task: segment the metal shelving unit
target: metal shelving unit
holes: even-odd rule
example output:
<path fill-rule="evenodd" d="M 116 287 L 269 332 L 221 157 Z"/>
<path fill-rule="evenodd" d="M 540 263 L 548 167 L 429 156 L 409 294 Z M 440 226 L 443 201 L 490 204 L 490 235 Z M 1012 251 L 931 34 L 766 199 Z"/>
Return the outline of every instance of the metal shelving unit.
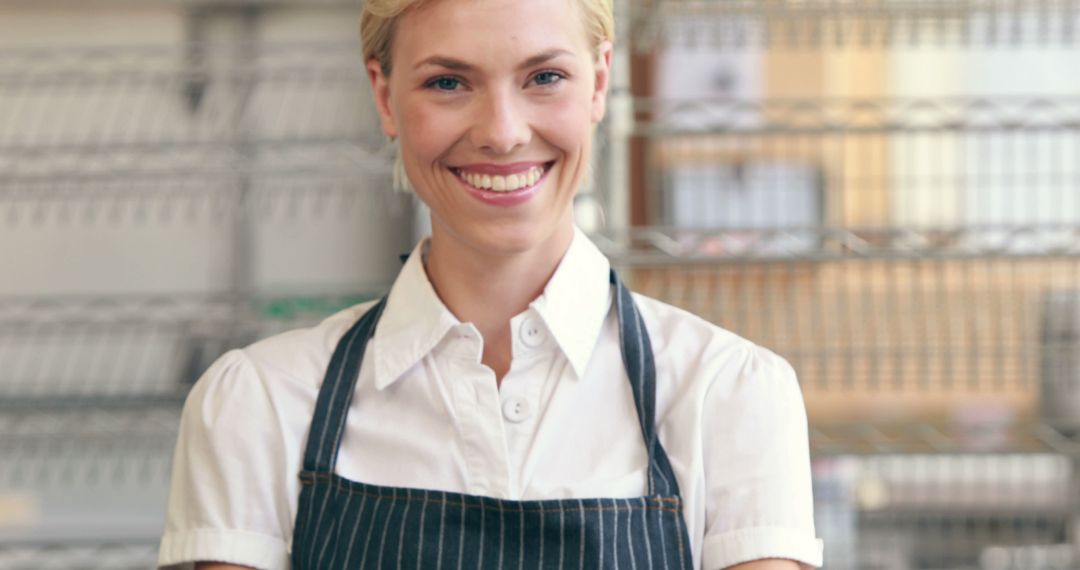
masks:
<path fill-rule="evenodd" d="M 637 2 L 631 16 L 633 49 L 668 64 L 663 49 L 690 58 L 696 48 L 730 63 L 707 71 L 717 84 L 738 91 L 740 79 L 757 98 L 688 96 L 660 82 L 655 97 L 622 96 L 627 109 L 614 128 L 636 143 L 647 225 L 610 229 L 599 240 L 636 290 L 686 309 L 784 355 L 799 373 L 810 418 L 818 533 L 826 540 L 826 568 L 1017 569 L 1080 568 L 1080 449 L 1077 444 L 1080 345 L 1080 102 L 1072 91 L 1017 93 L 1015 89 L 983 94 L 770 98 L 756 77 L 743 78 L 733 53 L 745 53 L 769 78 L 814 66 L 852 82 L 883 65 L 889 78 L 934 77 L 901 67 L 938 65 L 929 55 L 940 49 L 942 73 L 962 74 L 965 55 L 982 48 L 1003 54 L 1052 46 L 1063 63 L 1075 45 L 1075 5 L 1067 2 L 673 2 Z M 847 59 L 860 61 L 859 75 L 843 76 Z M 883 86 L 864 84 L 862 91 L 888 93 Z"/>
<path fill-rule="evenodd" d="M 222 352 L 280 331 L 310 324 L 337 310 L 368 299 L 385 288 L 384 281 L 334 278 L 309 286 L 273 286 L 273 261 L 290 246 L 320 239 L 356 239 L 356 231 L 400 248 L 400 240 L 377 228 L 410 220 L 409 197 L 389 192 L 390 164 L 385 142 L 364 124 L 373 111 L 361 102 L 367 84 L 353 44 L 268 45 L 260 43 L 214 42 L 169 48 L 67 48 L 0 51 L 0 237 L 0 260 L 25 270 L 0 286 L 0 457 L 0 568 L 150 568 L 156 560 L 181 403 L 194 380 Z M 18 243 L 56 253 L 57 260 L 38 263 L 26 257 Z"/>

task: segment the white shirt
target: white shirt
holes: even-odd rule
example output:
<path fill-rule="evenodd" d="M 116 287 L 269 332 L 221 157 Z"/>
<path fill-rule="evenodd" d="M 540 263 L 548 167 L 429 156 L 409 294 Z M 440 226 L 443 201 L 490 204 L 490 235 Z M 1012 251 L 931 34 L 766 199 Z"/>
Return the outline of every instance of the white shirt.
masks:
<path fill-rule="evenodd" d="M 517 500 L 600 497 L 632 497 L 645 495 L 647 456 L 620 351 L 607 258 L 577 229 L 571 245 L 541 296 L 512 320 L 512 366 L 498 388 L 492 370 L 481 364 L 482 340 L 473 324 L 459 322 L 436 295 L 424 271 L 420 243 L 393 284 L 386 308 L 361 366 L 336 470 L 341 477 L 376 485 L 432 489 Z M 696 568 L 717 569 L 760 558 L 790 558 L 816 567 L 822 564 L 822 542 L 814 537 L 806 413 L 794 371 L 781 357 L 689 313 L 647 297 L 634 295 L 650 336 L 656 361 L 658 434 L 678 479 Z M 175 457 L 167 520 L 158 559 L 162 567 L 208 559 L 271 569 L 288 568 L 304 447 L 319 389 L 336 343 L 372 302 L 344 310 L 311 328 L 283 333 L 221 356 L 194 386 L 185 404 Z"/>

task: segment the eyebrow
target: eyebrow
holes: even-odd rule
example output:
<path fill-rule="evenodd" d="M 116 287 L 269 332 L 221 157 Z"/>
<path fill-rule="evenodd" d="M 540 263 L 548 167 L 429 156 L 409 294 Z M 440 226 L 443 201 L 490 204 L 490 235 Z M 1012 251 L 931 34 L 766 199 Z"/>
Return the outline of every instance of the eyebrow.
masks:
<path fill-rule="evenodd" d="M 417 64 L 413 69 L 418 69 L 424 66 L 437 66 L 456 71 L 461 71 L 465 72 L 475 70 L 474 66 L 464 61 L 444 56 L 435 55 L 427 58 Z M 518 66 L 518 70 L 542 64 L 563 55 L 574 55 L 570 51 L 560 48 L 552 48 L 539 53 L 528 58 Z"/>

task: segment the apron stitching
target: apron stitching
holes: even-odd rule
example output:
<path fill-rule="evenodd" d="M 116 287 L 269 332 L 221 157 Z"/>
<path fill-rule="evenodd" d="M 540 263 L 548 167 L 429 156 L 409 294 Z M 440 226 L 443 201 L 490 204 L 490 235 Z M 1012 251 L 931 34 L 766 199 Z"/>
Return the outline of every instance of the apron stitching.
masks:
<path fill-rule="evenodd" d="M 350 495 L 346 500 L 345 504 L 342 509 L 343 512 L 348 513 L 349 508 L 349 504 L 351 503 L 352 496 Z M 319 559 L 321 563 L 321 561 L 325 555 L 325 550 L 328 545 L 330 541 L 329 536 L 323 547 L 322 552 L 320 552 Z M 336 548 L 330 560 L 330 566 L 332 566 L 337 557 L 338 553 Z"/>
<path fill-rule="evenodd" d="M 584 511 L 594 512 L 607 511 L 654 511 L 679 512 L 677 507 L 673 507 L 659 505 L 617 506 L 609 507 L 584 507 Z M 481 504 L 471 505 L 466 502 L 447 499 L 429 500 L 434 503 L 455 507 L 460 506 L 464 509 L 482 509 L 488 511 L 499 510 L 498 506 L 485 505 Z M 376 498 L 382 498 L 380 494 L 367 491 L 358 490 L 349 488 L 346 484 L 324 481 L 323 484 L 330 485 L 338 490 L 351 494 Z M 537 513 L 541 514 L 567 512 L 569 510 L 577 510 L 564 507 L 554 507 L 550 508 L 521 508 L 523 513 Z M 425 499 L 414 497 L 397 497 L 394 501 L 409 501 L 418 502 Z M 653 500 L 669 503 L 675 503 L 676 499 L 672 497 L 654 497 Z M 311 481 L 304 484 L 312 485 Z"/>
<path fill-rule="evenodd" d="M 446 505 L 445 492 L 443 492 L 443 498 L 440 502 L 440 520 L 438 544 L 437 559 L 437 569 L 442 567 L 443 553 L 444 532 L 445 526 L 445 517 Z"/>
<path fill-rule="evenodd" d="M 459 535 L 457 570 L 461 570 L 462 568 L 464 552 L 464 542 L 466 523 L 465 525 L 466 517 L 466 511 L 467 505 L 464 499 L 461 502 L 461 521 Z"/>
<path fill-rule="evenodd" d="M 363 554 L 359 568 L 365 568 L 367 556 L 370 551 L 369 546 L 373 530 L 375 525 L 373 524 L 369 524 L 363 548 Z M 374 521 L 375 517 L 378 513 L 382 498 L 376 497 L 376 501 L 372 513 L 372 521 Z"/>
<path fill-rule="evenodd" d="M 380 540 L 380 544 L 378 557 L 376 565 L 379 568 L 383 568 L 383 562 L 382 564 L 385 549 L 386 539 L 390 526 L 397 501 L 396 498 L 396 490 L 389 501 L 390 506 L 388 511 L 386 524 L 383 526 L 382 533 Z M 411 502 L 406 501 L 406 509 Z"/>
<path fill-rule="evenodd" d="M 411 491 L 406 489 L 406 495 L 410 500 L 406 505 L 402 515 L 402 520 L 399 529 L 397 560 L 397 569 L 400 570 L 402 566 L 403 553 L 405 530 L 409 509 L 411 505 Z"/>
<path fill-rule="evenodd" d="M 424 523 L 426 515 L 426 509 L 429 497 L 427 493 L 424 492 L 419 525 L 420 529 L 420 535 L 417 542 L 417 548 L 418 552 L 417 557 L 417 570 L 422 569 L 422 559 L 424 551 L 422 547 L 424 534 L 425 530 Z"/>
<path fill-rule="evenodd" d="M 367 498 L 366 496 L 362 498 L 360 509 L 357 514 L 352 533 L 350 535 L 349 543 L 350 547 L 348 550 L 344 563 L 344 567 L 349 568 L 348 563 L 350 558 L 355 549 L 351 546 L 355 544 L 356 535 L 366 507 Z"/>

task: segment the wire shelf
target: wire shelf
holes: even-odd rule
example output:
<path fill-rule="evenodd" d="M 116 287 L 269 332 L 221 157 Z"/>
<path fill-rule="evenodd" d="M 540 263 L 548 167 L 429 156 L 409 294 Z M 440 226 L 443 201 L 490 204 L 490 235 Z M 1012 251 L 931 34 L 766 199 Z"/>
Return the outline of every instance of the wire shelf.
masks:
<path fill-rule="evenodd" d="M 156 541 L 145 541 L 141 543 L 127 543 L 121 542 L 83 545 L 66 543 L 39 545 L 0 546 L 0 568 L 7 570 L 146 570 L 154 567 L 157 559 L 158 546 Z"/>
<path fill-rule="evenodd" d="M 144 404 L 128 409 L 73 409 L 62 411 L 29 408 L 0 410 L 0 425 L 3 429 L 0 445 L 5 457 L 13 459 L 0 466 L 0 485 L 5 489 L 29 489 L 44 492 L 73 485 L 111 489 L 133 490 L 137 487 L 164 488 L 168 482 L 172 451 L 179 422 L 180 402 L 173 402 L 169 405 L 149 406 Z"/>
<path fill-rule="evenodd" d="M 820 535 L 825 537 L 825 558 L 829 568 L 851 569 L 874 568 L 962 568 L 1040 570 L 1075 568 L 1080 561 L 1072 541 L 1076 466 L 1074 457 L 1040 453 L 946 454 L 916 454 L 818 457 L 813 461 L 816 527 Z"/>
<path fill-rule="evenodd" d="M 376 210 L 403 218 L 409 210 L 411 195 L 391 191 L 390 177 L 362 171 L 350 174 L 319 171 L 309 166 L 277 174 L 272 172 L 240 177 L 232 173 L 168 172 L 158 176 L 144 172 L 131 175 L 116 173 L 94 178 L 72 176 L 63 178 L 14 182 L 0 192 L 0 227 L 47 229 L 54 232 L 89 228 L 144 227 L 150 222 L 159 224 L 162 231 L 178 225 L 231 224 L 241 215 L 260 224 L 299 219 L 349 219 Z"/>
<path fill-rule="evenodd" d="M 644 208 L 650 228 L 621 239 L 643 238 L 653 248 L 670 252 L 743 251 L 751 258 L 772 251 L 781 256 L 813 258 L 823 251 L 909 256 L 926 255 L 972 256 L 1001 254 L 1074 255 L 1080 207 L 1080 98 L 1002 98 L 986 99 L 730 100 L 638 101 L 641 117 L 633 131 L 643 150 Z M 671 228 L 690 228 L 683 234 Z"/>
<path fill-rule="evenodd" d="M 659 98 L 637 98 L 632 101 L 636 116 L 646 118 L 635 123 L 634 135 L 655 138 L 674 135 L 747 134 L 783 137 L 787 136 L 833 134 L 885 134 L 963 132 L 975 134 L 998 132 L 1012 133 L 1026 131 L 1080 131 L 1080 96 L 1003 96 L 990 97 L 956 96 L 928 97 L 771 99 L 751 100 L 725 97 L 677 99 Z"/>
<path fill-rule="evenodd" d="M 698 229 L 683 227 L 642 227 L 619 231 L 615 230 L 596 236 L 596 241 L 611 256 L 625 263 L 636 265 L 705 265 L 739 263 L 783 262 L 811 263 L 849 260 L 990 259 L 1036 257 L 1058 258 L 1080 256 L 1080 225 L 1054 225 L 924 228 L 908 226 L 896 228 L 842 228 Z"/>
<path fill-rule="evenodd" d="M 616 3 L 616 11 L 625 15 L 633 48 L 641 52 L 650 52 L 668 45 L 702 45 L 730 48 L 759 47 L 790 49 L 853 46 L 867 48 L 894 46 L 958 45 L 987 47 L 994 46 L 1041 45 L 1076 42 L 1080 25 L 1080 5 L 1074 0 L 1041 0 L 1025 2 L 1005 0 L 725 0 L 624 0 Z"/>
<path fill-rule="evenodd" d="M 811 453 L 817 457 L 860 455 L 864 456 L 883 455 L 966 455 L 970 456 L 1008 454 L 1055 454 L 1065 457 L 1080 458 L 1080 435 L 1075 430 L 1063 431 L 1043 422 L 1006 419 L 993 422 L 954 421 L 950 423 L 914 422 L 830 424 L 816 423 L 810 426 Z"/>
<path fill-rule="evenodd" d="M 383 143 L 374 128 L 374 107 L 357 103 L 357 97 L 369 92 L 363 67 L 354 44 L 257 44 L 193 43 L 173 48 L 152 47 L 8 49 L 0 58 L 0 155 L 26 149 L 61 150 L 71 148 L 91 150 L 107 147 L 149 148 L 185 145 L 228 145 L 242 151 L 249 144 L 297 141 L 358 141 L 362 146 L 375 147 Z"/>
<path fill-rule="evenodd" d="M 0 412 L 26 410 L 91 410 L 100 409 L 121 411 L 177 406 L 195 380 L 218 355 L 274 333 L 312 324 L 329 313 L 375 297 L 373 293 L 358 293 L 276 297 L 263 297 L 237 294 L 189 295 L 6 298 L 0 301 L 0 359 L 6 364 L 0 378 Z"/>

